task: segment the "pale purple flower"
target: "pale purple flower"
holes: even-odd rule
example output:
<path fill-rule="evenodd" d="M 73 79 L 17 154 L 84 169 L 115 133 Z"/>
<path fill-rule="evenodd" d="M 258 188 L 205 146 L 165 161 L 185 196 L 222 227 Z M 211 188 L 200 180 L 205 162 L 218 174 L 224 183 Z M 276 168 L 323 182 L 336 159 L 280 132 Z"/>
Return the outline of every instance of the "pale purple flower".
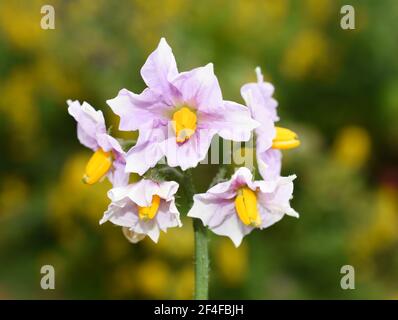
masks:
<path fill-rule="evenodd" d="M 126 171 L 137 173 L 141 175 L 156 164 L 162 157 L 166 157 L 168 165 L 172 167 L 180 166 L 184 170 L 195 166 L 204 159 L 209 148 L 213 136 L 217 134 L 226 139 L 237 141 L 249 141 L 252 130 L 259 124 L 251 118 L 248 108 L 234 102 L 223 100 L 220 87 L 211 64 L 185 72 L 179 72 L 171 49 L 163 37 L 156 50 L 151 53 L 141 70 L 141 75 L 148 87 L 140 94 L 136 94 L 125 89 L 121 90 L 116 98 L 107 101 L 109 105 L 116 114 L 120 116 L 120 130 L 131 131 L 139 130 L 139 137 L 136 145 L 127 153 L 126 162 Z"/>
<path fill-rule="evenodd" d="M 253 118 L 260 123 L 260 126 L 255 129 L 256 149 L 256 155 L 259 172 L 264 179 L 271 179 L 280 176 L 281 168 L 282 154 L 280 150 L 272 148 L 273 140 L 275 138 L 276 134 L 275 122 L 279 120 L 276 109 L 278 105 L 277 101 L 273 98 L 274 86 L 270 83 L 264 82 L 260 67 L 256 67 L 257 83 L 249 83 L 242 86 L 241 90 L 241 94 L 251 112 Z"/>
<path fill-rule="evenodd" d="M 117 140 L 108 134 L 107 131 L 103 114 L 100 110 L 96 111 L 93 107 L 86 102 L 81 104 L 77 101 L 67 100 L 69 114 L 77 121 L 77 135 L 80 143 L 95 152 L 101 149 L 105 152 L 111 152 L 113 160 L 112 166 L 107 173 L 108 178 L 114 186 L 126 185 L 128 183 L 129 175 L 125 171 L 125 153 Z"/>
<path fill-rule="evenodd" d="M 228 182 L 220 183 L 209 189 L 206 193 L 194 195 L 194 204 L 188 214 L 189 217 L 201 219 L 204 225 L 211 229 L 214 233 L 231 238 L 236 247 L 239 246 L 244 236 L 248 234 L 255 228 L 263 229 L 272 225 L 282 219 L 285 214 L 298 218 L 298 214 L 290 205 L 290 201 L 293 191 L 293 181 L 296 176 L 282 177 L 278 177 L 272 180 L 264 181 L 253 181 L 252 174 L 248 168 L 240 167 L 235 173 Z M 246 224 L 238 212 L 239 200 L 245 205 L 247 212 L 243 212 L 243 218 L 248 218 Z M 242 197 L 242 191 L 246 191 L 247 197 Z M 237 199 L 239 195 L 241 199 Z"/>
<path fill-rule="evenodd" d="M 124 228 L 123 231 L 127 238 L 134 243 L 139 241 L 147 235 L 156 243 L 159 237 L 160 231 L 166 232 L 168 228 L 182 226 L 177 208 L 175 204 L 175 195 L 179 186 L 175 181 L 157 182 L 147 179 L 143 179 L 136 183 L 111 189 L 108 193 L 108 197 L 111 199 L 111 203 L 100 222 L 100 224 L 109 221 Z"/>

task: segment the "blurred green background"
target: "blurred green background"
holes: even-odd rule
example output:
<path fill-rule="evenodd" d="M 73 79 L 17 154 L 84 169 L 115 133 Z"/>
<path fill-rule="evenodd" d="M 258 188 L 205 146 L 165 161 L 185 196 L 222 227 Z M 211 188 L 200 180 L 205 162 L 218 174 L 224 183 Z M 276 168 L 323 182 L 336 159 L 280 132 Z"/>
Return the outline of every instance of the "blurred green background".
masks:
<path fill-rule="evenodd" d="M 156 246 L 148 238 L 136 245 L 128 244 L 119 228 L 109 223 L 99 227 L 98 222 L 108 203 L 106 193 L 110 186 L 108 182 L 89 187 L 81 183 L 81 176 L 91 152 L 78 144 L 75 121 L 67 114 L 66 99 L 84 100 L 105 112 L 108 123 L 117 128 L 118 120 L 106 106 L 105 100 L 113 97 L 124 87 L 136 92 L 145 88 L 138 72 L 147 56 L 156 46 L 161 36 L 165 36 L 174 51 L 180 71 L 213 62 L 226 99 L 243 102 L 238 91 L 243 83 L 255 80 L 254 67 L 262 66 L 266 79 L 275 85 L 282 125 L 293 129 L 301 135 L 302 147 L 284 154 L 284 174 L 297 173 L 295 197 L 291 204 L 301 215 L 299 220 L 287 217 L 264 232 L 254 231 L 237 250 L 227 238 L 211 237 L 211 298 L 262 299 L 367 298 L 398 299 L 398 45 L 398 2 L 394 0 L 339 1 L 335 0 L 193 0 L 133 1 L 77 0 L 63 1 L 47 0 L 19 1 L 0 1 L 0 298 L 76 299 L 89 298 L 191 298 L 193 290 L 193 237 L 190 220 L 184 219 L 185 227 L 163 234 Z M 340 7 L 348 2 L 356 8 L 356 30 L 341 30 L 340 25 Z M 43 4 L 53 4 L 56 15 L 56 30 L 40 30 L 40 9 Z M 40 289 L 40 267 L 46 264 L 54 265 L 56 273 L 56 290 Z M 347 264 L 353 265 L 356 272 L 356 290 L 342 290 L 340 268 Z M 198 189 L 204 191 L 214 171 L 208 166 L 199 166 L 194 172 Z M 130 136 L 113 130 L 120 137 Z"/>

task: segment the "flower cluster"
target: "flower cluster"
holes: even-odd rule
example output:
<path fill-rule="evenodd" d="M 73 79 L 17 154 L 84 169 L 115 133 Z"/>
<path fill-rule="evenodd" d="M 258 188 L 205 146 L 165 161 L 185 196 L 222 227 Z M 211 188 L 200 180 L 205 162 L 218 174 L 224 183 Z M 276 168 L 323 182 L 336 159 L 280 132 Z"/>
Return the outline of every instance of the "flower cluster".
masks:
<path fill-rule="evenodd" d="M 248 141 L 254 132 L 258 170 L 263 180 L 254 182 L 253 173 L 246 167 L 239 167 L 229 181 L 216 184 L 205 193 L 194 195 L 194 204 L 188 213 L 189 217 L 201 219 L 204 225 L 217 234 L 230 237 L 237 247 L 244 236 L 256 228 L 263 229 L 277 222 L 286 214 L 297 217 L 298 215 L 290 206 L 293 190 L 293 180 L 295 176 L 281 177 L 281 149 L 295 148 L 300 143 L 295 133 L 287 129 L 275 126 L 275 122 L 279 120 L 276 110 L 278 104 L 272 97 L 274 89 L 271 84 L 264 82 L 260 69 L 256 69 L 258 82 L 242 85 L 241 94 L 247 106 L 224 99 L 212 64 L 179 73 L 173 52 L 163 37 L 156 50 L 150 54 L 140 73 L 147 87 L 139 95 L 126 89 L 121 89 L 116 97 L 107 101 L 113 112 L 120 117 L 119 129 L 123 131 L 139 131 L 139 136 L 135 144 L 128 151 L 123 140 L 112 137 L 107 130 L 102 112 L 96 110 L 86 102 L 68 101 L 68 110 L 77 122 L 77 134 L 80 142 L 94 152 L 88 163 L 83 178 L 84 183 L 93 184 L 107 177 L 114 186 L 108 193 L 111 202 L 100 223 L 109 221 L 123 228 L 123 232 L 130 242 L 135 243 L 148 236 L 157 243 L 161 229 L 164 233 L 168 228 L 181 227 L 180 214 L 177 208 L 175 198 L 179 185 L 176 181 L 168 181 L 159 173 L 162 168 L 158 163 L 164 158 L 167 164 L 164 168 L 174 170 L 182 176 L 185 170 L 196 167 L 206 156 L 213 138 L 216 134 L 224 139 L 239 142 Z M 129 183 L 129 173 L 135 173 L 143 177 L 139 182 Z"/>

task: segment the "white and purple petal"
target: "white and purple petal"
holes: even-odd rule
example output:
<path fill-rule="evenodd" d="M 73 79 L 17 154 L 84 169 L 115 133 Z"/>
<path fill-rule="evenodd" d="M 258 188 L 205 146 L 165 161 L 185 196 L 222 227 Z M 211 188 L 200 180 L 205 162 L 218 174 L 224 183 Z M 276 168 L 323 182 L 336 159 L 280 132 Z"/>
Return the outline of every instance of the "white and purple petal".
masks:
<path fill-rule="evenodd" d="M 101 133 L 106 133 L 105 121 L 103 115 L 101 111 L 96 111 L 92 106 L 85 102 L 81 104 L 77 101 L 67 100 L 68 107 L 68 111 L 71 116 L 76 120 L 77 124 L 77 130 L 79 142 L 85 146 L 95 151 L 99 146 L 97 140 L 97 135 Z"/>
<path fill-rule="evenodd" d="M 164 126 L 155 127 L 148 125 L 150 126 L 143 126 L 138 139 L 136 145 L 131 148 L 126 155 L 126 172 L 133 172 L 142 175 L 150 168 L 154 167 L 165 154 L 165 145 L 168 133 L 167 132 L 168 128 Z"/>
<path fill-rule="evenodd" d="M 170 121 L 168 128 L 168 138 L 163 145 L 165 154 L 167 159 L 167 164 L 171 167 L 175 167 L 179 166 L 183 170 L 190 168 L 196 167 L 200 161 L 202 161 L 206 156 L 213 137 L 217 133 L 211 129 L 199 129 L 186 141 L 182 143 L 177 143 L 174 132 Z"/>
<path fill-rule="evenodd" d="M 170 104 L 174 101 L 174 97 L 177 92 L 172 82 L 177 77 L 178 73 L 175 58 L 170 47 L 164 38 L 161 38 L 158 47 L 150 54 L 141 70 L 141 76 L 150 89 L 162 96 L 163 100 Z"/>
<path fill-rule="evenodd" d="M 171 108 L 162 99 L 162 97 L 147 87 L 141 94 L 136 94 L 126 89 L 121 89 L 116 97 L 107 101 L 107 103 L 115 114 L 120 117 L 119 129 L 123 131 L 131 131 L 140 130 L 143 126 L 152 125 L 156 126 L 158 121 L 164 121 L 166 124 L 168 119 L 164 114 Z"/>
<path fill-rule="evenodd" d="M 247 187 L 256 192 L 258 210 L 261 216 L 262 224 L 258 227 L 261 229 L 268 227 L 280 220 L 286 214 L 296 217 L 298 217 L 297 212 L 291 208 L 290 203 L 293 191 L 293 181 L 296 176 L 284 177 L 277 177 L 276 179 L 268 181 L 253 181 L 251 173 L 249 169 L 243 167 L 238 169 L 229 181 L 217 184 L 205 193 L 194 195 L 194 204 L 188 214 L 189 217 L 201 219 L 204 225 L 218 235 L 228 236 L 234 242 L 235 246 L 239 246 L 243 237 L 252 231 L 255 227 L 246 225 L 241 221 L 236 211 L 235 204 L 235 199 L 240 188 Z"/>
<path fill-rule="evenodd" d="M 202 116 L 203 120 L 207 122 L 207 126 L 217 131 L 218 135 L 224 139 L 236 141 L 247 141 L 250 139 L 252 131 L 260 125 L 260 123 L 253 119 L 250 114 L 250 110 L 246 107 L 240 104 L 230 101 L 224 101 L 223 106 L 211 114 L 205 114 Z"/>
<path fill-rule="evenodd" d="M 275 179 L 280 176 L 281 172 L 282 158 L 282 152 L 279 150 L 271 148 L 261 153 L 257 148 L 256 152 L 257 164 L 259 172 L 263 179 L 268 180 Z"/>
<path fill-rule="evenodd" d="M 143 179 L 136 183 L 131 185 L 113 188 L 108 192 L 108 196 L 112 201 L 100 222 L 101 225 L 108 220 L 117 225 L 127 228 L 124 232 L 129 241 L 135 243 L 142 239 L 144 234 L 148 236 L 155 242 L 158 242 L 160 231 L 166 232 L 168 228 L 182 226 L 177 208 L 175 204 L 175 194 L 178 189 L 178 185 L 175 181 L 163 182 L 157 182 L 147 179 Z M 150 206 L 154 195 L 158 195 L 161 199 L 158 211 L 153 219 L 147 220 L 140 219 L 138 213 L 138 207 Z"/>
<path fill-rule="evenodd" d="M 201 112 L 216 112 L 218 109 L 223 107 L 223 102 L 221 90 L 217 78 L 214 73 L 213 64 L 210 63 L 203 67 L 196 68 L 190 71 L 180 73 L 174 80 L 173 84 L 178 90 L 180 94 L 180 104 L 185 104 Z"/>
<path fill-rule="evenodd" d="M 257 121 L 262 122 L 262 119 L 270 118 L 274 122 L 279 120 L 276 109 L 278 105 L 277 101 L 272 97 L 274 92 L 274 86 L 270 83 L 263 81 L 263 76 L 259 67 L 257 67 L 256 70 L 258 80 L 257 83 L 249 83 L 242 86 L 241 90 L 241 94 L 246 104 L 250 108 L 252 115 Z"/>

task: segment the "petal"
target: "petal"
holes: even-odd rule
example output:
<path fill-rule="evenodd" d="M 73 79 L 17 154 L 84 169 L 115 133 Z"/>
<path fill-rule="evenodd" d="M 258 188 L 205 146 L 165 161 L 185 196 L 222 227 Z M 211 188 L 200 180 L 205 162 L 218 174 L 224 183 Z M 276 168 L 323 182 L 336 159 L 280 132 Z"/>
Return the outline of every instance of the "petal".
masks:
<path fill-rule="evenodd" d="M 270 118 L 274 122 L 279 120 L 276 109 L 278 105 L 277 101 L 271 97 L 274 92 L 274 88 L 272 84 L 263 81 L 263 76 L 262 76 L 260 68 L 257 68 L 256 70 L 258 78 L 258 83 L 249 83 L 242 86 L 241 90 L 241 94 L 246 104 L 250 109 L 254 118 L 261 123 L 263 118 Z"/>
<path fill-rule="evenodd" d="M 208 193 L 204 193 L 202 194 L 196 194 L 194 197 L 194 203 L 187 215 L 188 217 L 197 218 L 201 219 L 205 226 L 209 225 L 211 220 L 213 226 L 217 225 L 221 222 L 216 222 L 217 218 L 215 219 L 213 218 L 223 211 L 221 220 L 223 220 L 226 214 L 231 214 L 234 212 L 226 212 L 222 210 L 224 206 L 231 207 L 227 205 L 231 202 Z"/>
<path fill-rule="evenodd" d="M 166 101 L 171 102 L 176 91 L 171 82 L 178 74 L 175 58 L 170 47 L 164 38 L 162 38 L 159 43 L 157 49 L 150 54 L 141 70 L 141 75 L 147 86 L 160 95 L 162 95 Z"/>
<path fill-rule="evenodd" d="M 253 184 L 255 188 L 255 190 L 261 190 L 259 191 L 263 194 L 272 194 L 276 189 L 278 185 L 279 177 L 278 178 L 270 180 L 266 180 L 254 181 Z"/>
<path fill-rule="evenodd" d="M 290 201 L 293 196 L 293 180 L 297 176 L 293 175 L 288 177 L 280 177 L 276 180 L 272 181 L 268 181 L 259 185 L 260 191 L 258 195 L 259 204 L 264 207 L 266 211 L 272 212 L 274 214 L 287 214 L 295 217 L 299 217 L 298 213 L 290 206 Z"/>
<path fill-rule="evenodd" d="M 215 195 L 219 198 L 226 199 L 231 199 L 235 197 L 237 190 L 243 186 L 249 186 L 252 190 L 256 189 L 252 181 L 253 177 L 252 173 L 248 168 L 244 167 L 240 167 L 232 176 L 230 180 L 228 181 L 217 184 L 208 190 L 207 193 Z"/>
<path fill-rule="evenodd" d="M 268 150 L 272 147 L 273 139 L 274 139 L 276 135 L 276 131 L 275 127 L 274 122 L 269 119 L 267 121 L 263 121 L 260 126 L 255 129 L 256 145 L 256 150 L 261 153 L 262 153 Z"/>
<path fill-rule="evenodd" d="M 139 206 L 143 207 L 151 205 L 152 199 L 153 194 L 157 194 L 159 189 L 158 184 L 151 180 L 147 179 L 143 179 L 127 187 L 123 196 Z M 116 197 L 118 192 L 120 188 L 117 188 L 114 192 L 115 194 L 114 201 L 118 200 Z"/>
<path fill-rule="evenodd" d="M 179 187 L 179 185 L 177 182 L 173 181 L 165 181 L 159 183 L 159 188 L 156 194 L 160 196 L 159 197 L 167 201 L 172 201 Z"/>
<path fill-rule="evenodd" d="M 136 184 L 132 184 L 125 186 L 121 186 L 115 187 L 108 191 L 107 195 L 109 199 L 113 202 L 119 202 L 124 199 L 127 198 L 130 192 L 130 190 L 136 188 Z"/>
<path fill-rule="evenodd" d="M 80 143 L 93 150 L 96 150 L 98 147 L 97 138 L 97 134 L 106 133 L 105 121 L 103 115 L 101 111 L 96 111 L 92 106 L 85 102 L 81 104 L 77 101 L 67 100 L 68 107 L 68 111 L 70 115 L 72 115 L 77 122 L 78 126 L 77 125 L 78 138 Z"/>
<path fill-rule="evenodd" d="M 246 226 L 242 223 L 236 214 L 228 216 L 223 223 L 216 227 L 211 229 L 214 233 L 222 236 L 226 236 L 230 238 L 233 242 L 236 248 L 240 245 L 244 236 L 250 233 L 254 228 Z"/>
<path fill-rule="evenodd" d="M 151 205 L 153 195 L 157 195 L 161 198 L 167 202 L 173 200 L 174 200 L 174 196 L 178 189 L 178 183 L 171 181 L 158 182 L 148 179 L 141 179 L 141 180 L 133 184 L 127 186 L 112 188 L 108 193 L 108 197 L 114 202 L 118 202 L 122 200 L 127 198 L 136 204 L 140 206 L 147 206 Z"/>
<path fill-rule="evenodd" d="M 224 107 L 217 111 L 218 116 L 213 118 L 209 117 L 209 126 L 216 129 L 218 134 L 223 138 L 228 140 L 239 141 L 248 141 L 251 136 L 252 130 L 258 127 L 261 124 L 251 118 L 250 111 L 247 107 L 231 101 L 224 101 Z"/>
<path fill-rule="evenodd" d="M 199 195 L 195 195 L 194 200 L 194 204 L 188 214 L 189 217 L 201 219 L 204 225 L 209 227 L 216 234 L 230 237 L 237 248 L 240 244 L 244 235 L 248 234 L 254 228 L 244 226 L 237 217 L 233 203 L 224 201 L 218 201 L 204 193 Z"/>
<path fill-rule="evenodd" d="M 149 179 L 141 179 L 137 184 L 139 193 L 145 195 L 146 204 L 143 206 L 147 206 L 151 205 L 153 196 L 158 195 L 162 199 L 166 201 L 170 201 L 174 199 L 174 196 L 178 189 L 178 183 L 171 181 L 164 181 L 160 182 Z"/>
<path fill-rule="evenodd" d="M 108 177 L 113 186 L 114 187 L 127 186 L 129 181 L 129 173 L 125 173 L 125 166 L 126 166 L 125 162 L 115 161 L 113 163 L 113 171 L 111 171 L 108 175 Z"/>
<path fill-rule="evenodd" d="M 99 223 L 101 224 L 109 220 L 113 223 L 124 227 L 128 227 L 131 235 L 139 234 L 141 239 L 143 235 L 148 235 L 153 241 L 157 242 L 159 237 L 160 230 L 166 231 L 170 227 L 181 226 L 181 222 L 179 217 L 179 213 L 175 205 L 174 195 L 178 189 L 178 185 L 175 181 L 163 182 L 157 182 L 147 179 L 143 179 L 138 182 L 127 186 L 117 187 L 112 189 L 108 192 L 108 196 L 112 201 L 107 211 Z M 141 220 L 138 216 L 138 206 L 148 206 L 152 203 L 152 199 L 155 194 L 159 195 L 162 199 L 157 213 L 154 219 L 148 220 Z"/>
<path fill-rule="evenodd" d="M 207 191 L 207 193 L 212 194 L 222 199 L 231 199 L 235 197 L 236 195 L 236 189 L 234 183 L 234 182 L 231 178 L 230 180 L 216 184 Z"/>
<path fill-rule="evenodd" d="M 253 175 L 251 171 L 248 168 L 244 167 L 240 167 L 233 175 L 231 178 L 232 182 L 232 186 L 235 190 L 243 186 L 247 186 L 253 190 L 253 192 L 256 188 L 256 187 L 253 181 Z"/>
<path fill-rule="evenodd" d="M 173 82 L 173 84 L 179 91 L 182 99 L 181 103 L 186 104 L 200 111 L 209 113 L 213 112 L 219 108 L 222 108 L 223 104 L 221 90 L 217 79 L 213 70 L 213 64 L 210 63 L 203 67 L 200 67 L 187 72 L 180 73 Z"/>
<path fill-rule="evenodd" d="M 97 137 L 98 145 L 106 152 L 113 151 L 116 153 L 120 155 L 121 155 L 125 154 L 119 142 L 113 137 L 106 133 L 104 133 L 97 135 Z"/>
<path fill-rule="evenodd" d="M 157 243 L 160 235 L 160 229 L 158 225 L 156 224 L 154 224 L 152 228 L 148 230 L 147 235 L 156 243 Z"/>
<path fill-rule="evenodd" d="M 215 228 L 219 226 L 224 223 L 226 219 L 227 219 L 232 215 L 236 215 L 235 205 L 233 201 L 223 201 L 221 206 L 219 206 L 219 210 L 209 218 L 208 223 L 208 227 L 211 229 Z"/>
<path fill-rule="evenodd" d="M 112 203 L 108 206 L 108 210 L 104 214 L 103 218 L 100 221 L 100 225 L 108 221 L 112 222 L 113 224 L 125 227 L 131 227 L 135 225 L 138 221 L 138 217 L 136 212 L 137 210 L 136 206 L 131 204 L 127 204 L 121 207 Z"/>
<path fill-rule="evenodd" d="M 126 158 L 126 171 L 129 172 L 136 173 L 142 176 L 148 169 L 154 167 L 159 161 L 163 156 L 163 152 L 161 147 L 157 143 L 147 142 L 147 143 L 135 146 L 127 153 Z"/>
<path fill-rule="evenodd" d="M 78 125 L 77 129 L 77 133 L 78 139 L 81 144 L 94 151 L 98 149 L 99 147 L 96 138 L 87 133 L 82 127 Z"/>
<path fill-rule="evenodd" d="M 170 107 L 166 105 L 159 95 L 147 88 L 140 94 L 136 94 L 126 89 L 122 89 L 114 99 L 107 100 L 107 103 L 115 114 L 120 117 L 119 129 L 125 131 L 134 131 L 139 129 L 143 126 L 150 125 L 162 120 L 167 120 L 164 114 L 166 110 L 170 108 Z"/>
<path fill-rule="evenodd" d="M 167 137 L 167 128 L 157 128 L 151 129 L 150 127 L 142 128 L 142 133 L 141 131 L 136 145 L 129 150 L 126 155 L 126 172 L 132 172 L 140 174 L 138 175 L 143 175 L 148 169 L 154 167 L 164 155 L 164 149 L 165 140 Z"/>
<path fill-rule="evenodd" d="M 153 220 L 139 220 L 137 224 L 134 226 L 130 228 L 130 230 L 136 232 L 136 233 L 145 234 L 149 236 L 155 243 L 157 243 L 159 238 L 160 233 L 160 229 L 155 219 L 151 219 Z"/>
<path fill-rule="evenodd" d="M 159 227 L 162 231 L 166 232 L 167 228 L 176 227 L 180 227 L 182 226 L 179 213 L 175 205 L 175 201 L 173 200 L 169 202 L 163 201 L 160 206 L 155 218 L 157 221 Z"/>
<path fill-rule="evenodd" d="M 280 150 L 270 149 L 262 153 L 257 152 L 257 162 L 259 171 L 262 178 L 266 180 L 270 180 L 275 179 L 280 176 L 281 171 L 282 159 L 282 154 Z"/>
<path fill-rule="evenodd" d="M 271 211 L 267 210 L 264 206 L 259 205 L 258 208 L 261 216 L 261 220 L 262 222 L 260 228 L 261 229 L 267 228 L 279 221 L 283 218 L 284 215 L 285 214 L 279 211 Z"/>
<path fill-rule="evenodd" d="M 215 134 L 214 130 L 201 129 L 196 131 L 188 140 L 181 144 L 176 142 L 175 134 L 174 134 L 171 123 L 169 125 L 169 138 L 165 141 L 164 148 L 164 153 L 167 159 L 167 164 L 171 167 L 175 167 L 179 166 L 183 170 L 190 168 L 196 167 L 200 161 L 202 161 L 206 156 L 210 146 L 212 139 Z"/>
<path fill-rule="evenodd" d="M 293 188 L 294 190 L 293 180 L 297 177 L 294 175 L 286 177 L 280 177 L 278 187 L 272 199 L 270 199 L 270 205 L 274 208 L 280 207 L 285 213 L 291 216 L 299 218 L 299 214 L 290 206 L 290 201 L 293 197 Z"/>

